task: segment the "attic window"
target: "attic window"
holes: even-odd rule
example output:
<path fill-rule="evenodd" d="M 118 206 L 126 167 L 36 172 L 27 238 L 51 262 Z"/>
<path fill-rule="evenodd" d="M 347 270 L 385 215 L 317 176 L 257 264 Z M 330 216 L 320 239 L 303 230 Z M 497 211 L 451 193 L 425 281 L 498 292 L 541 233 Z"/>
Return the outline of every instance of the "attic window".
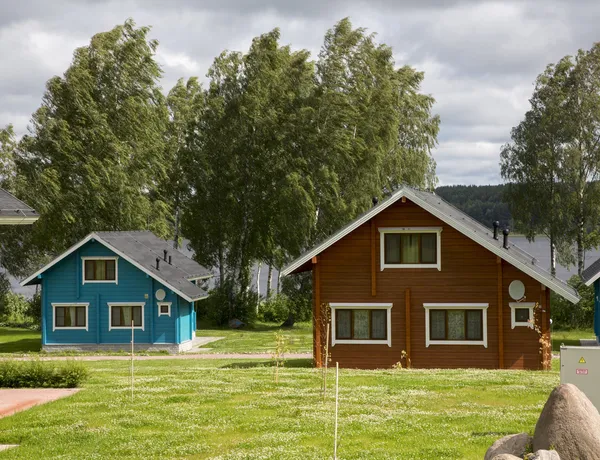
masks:
<path fill-rule="evenodd" d="M 405 228 L 380 228 L 380 244 L 381 270 L 388 268 L 436 268 L 441 271 L 441 233 L 442 229 L 437 227 L 426 227 L 420 228 L 409 227 Z"/>
<path fill-rule="evenodd" d="M 83 284 L 88 283 L 113 283 L 118 284 L 118 257 L 82 257 L 83 265 Z"/>
<path fill-rule="evenodd" d="M 171 302 L 159 302 L 158 305 L 158 316 L 171 316 Z"/>

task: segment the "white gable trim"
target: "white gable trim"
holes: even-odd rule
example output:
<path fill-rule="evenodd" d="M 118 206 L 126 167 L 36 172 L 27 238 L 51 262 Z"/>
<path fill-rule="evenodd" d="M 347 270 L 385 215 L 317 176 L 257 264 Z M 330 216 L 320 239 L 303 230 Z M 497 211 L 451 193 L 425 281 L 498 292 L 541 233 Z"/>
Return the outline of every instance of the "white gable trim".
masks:
<path fill-rule="evenodd" d="M 599 272 L 594 275 L 594 276 L 584 283 L 587 286 L 591 286 L 599 277 L 600 279 L 600 270 Z"/>
<path fill-rule="evenodd" d="M 526 264 L 515 258 L 507 251 L 500 248 L 488 239 L 469 229 L 460 222 L 454 219 L 420 198 L 408 188 L 401 188 L 388 199 L 379 205 L 374 207 L 358 219 L 332 236 L 303 256 L 294 261 L 282 270 L 282 276 L 286 276 L 350 233 L 393 204 L 401 198 L 406 197 L 419 206 L 496 255 L 562 296 L 573 303 L 577 303 L 581 299 L 559 283 L 538 273 Z"/>
<path fill-rule="evenodd" d="M 92 239 L 100 243 L 110 250 L 130 263 L 134 266 L 170 289 L 186 301 L 191 302 L 205 298 L 206 296 L 201 298 L 193 299 L 186 295 L 174 286 L 170 284 L 134 260 L 105 241 L 95 233 L 91 233 L 78 243 L 73 246 L 56 258 L 19 284 L 25 286 L 34 279 L 53 266 L 65 258 Z"/>

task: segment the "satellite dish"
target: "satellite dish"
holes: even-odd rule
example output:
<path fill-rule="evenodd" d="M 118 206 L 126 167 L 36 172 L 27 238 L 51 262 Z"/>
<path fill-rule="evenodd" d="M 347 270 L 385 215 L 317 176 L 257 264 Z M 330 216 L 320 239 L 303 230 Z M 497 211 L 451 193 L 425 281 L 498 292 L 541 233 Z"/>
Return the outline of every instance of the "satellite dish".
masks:
<path fill-rule="evenodd" d="M 164 300 L 166 296 L 166 292 L 162 289 L 158 289 L 155 294 L 155 296 L 158 301 L 162 301 Z"/>
<path fill-rule="evenodd" d="M 518 300 L 522 299 L 525 295 L 525 287 L 522 281 L 518 280 L 515 280 L 510 283 L 509 288 L 509 294 L 511 298 L 518 301 Z"/>

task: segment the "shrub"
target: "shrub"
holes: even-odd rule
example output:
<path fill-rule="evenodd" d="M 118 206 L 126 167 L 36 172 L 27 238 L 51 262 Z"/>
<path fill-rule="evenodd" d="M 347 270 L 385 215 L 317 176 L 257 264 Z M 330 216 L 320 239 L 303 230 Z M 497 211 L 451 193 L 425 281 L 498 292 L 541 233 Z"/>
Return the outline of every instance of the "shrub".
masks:
<path fill-rule="evenodd" d="M 32 322 L 32 319 L 27 317 L 27 315 L 29 308 L 29 303 L 24 296 L 10 292 L 8 292 L 4 297 L 2 304 L 2 316 L 1 321 L 6 323 L 19 324 L 24 324 Z"/>
<path fill-rule="evenodd" d="M 582 299 L 576 305 L 553 293 L 551 295 L 551 315 L 553 323 L 553 328 L 560 329 L 583 328 L 590 328 L 593 326 L 594 306 L 594 287 L 585 285 L 579 276 L 575 275 L 567 282 L 577 290 Z"/>
<path fill-rule="evenodd" d="M 75 388 L 88 378 L 88 369 L 81 363 L 73 361 L 58 362 L 54 361 L 28 360 L 24 361 L 5 360 L 0 362 L 0 388 Z"/>
<path fill-rule="evenodd" d="M 258 317 L 259 320 L 267 322 L 278 322 L 280 323 L 288 319 L 290 310 L 289 299 L 285 294 L 278 294 L 277 295 L 273 295 L 268 299 L 261 302 L 259 306 Z"/>
<path fill-rule="evenodd" d="M 202 302 L 204 304 L 201 312 L 210 322 L 220 326 L 228 324 L 229 320 L 234 319 L 238 319 L 244 323 L 251 324 L 255 319 L 256 314 L 255 310 L 258 298 L 256 293 L 248 290 L 241 292 L 232 282 L 225 282 L 209 292 L 209 296 L 206 300 Z"/>

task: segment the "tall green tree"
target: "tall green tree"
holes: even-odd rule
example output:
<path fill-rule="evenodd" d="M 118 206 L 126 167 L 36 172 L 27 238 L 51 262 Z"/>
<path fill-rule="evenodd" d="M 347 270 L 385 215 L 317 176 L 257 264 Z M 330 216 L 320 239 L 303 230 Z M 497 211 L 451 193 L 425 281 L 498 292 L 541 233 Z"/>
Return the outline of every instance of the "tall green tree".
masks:
<path fill-rule="evenodd" d="M 196 77 L 191 77 L 186 83 L 180 78 L 168 94 L 166 102 L 169 112 L 169 122 L 166 130 L 165 143 L 167 172 L 160 187 L 162 195 L 171 208 L 174 248 L 180 248 L 181 230 L 181 214 L 183 204 L 190 195 L 190 185 L 187 180 L 189 176 L 193 176 L 193 172 L 188 175 L 184 169 L 186 164 L 186 158 L 189 154 L 191 147 L 190 133 L 200 120 L 204 106 L 204 93 Z"/>
<path fill-rule="evenodd" d="M 76 50 L 71 65 L 62 77 L 54 77 L 48 81 L 41 107 L 33 115 L 28 135 L 23 137 L 16 151 L 17 188 L 23 198 L 40 212 L 41 217 L 34 227 L 35 244 L 44 251 L 54 252 L 62 250 L 91 231 L 149 229 L 161 236 L 169 236 L 168 218 L 169 208 L 157 190 L 166 173 L 164 134 L 168 118 L 166 104 L 159 85 L 161 70 L 154 58 L 158 42 L 148 38 L 149 28 L 136 26 L 129 20 L 111 31 L 94 35 L 89 45 Z"/>

